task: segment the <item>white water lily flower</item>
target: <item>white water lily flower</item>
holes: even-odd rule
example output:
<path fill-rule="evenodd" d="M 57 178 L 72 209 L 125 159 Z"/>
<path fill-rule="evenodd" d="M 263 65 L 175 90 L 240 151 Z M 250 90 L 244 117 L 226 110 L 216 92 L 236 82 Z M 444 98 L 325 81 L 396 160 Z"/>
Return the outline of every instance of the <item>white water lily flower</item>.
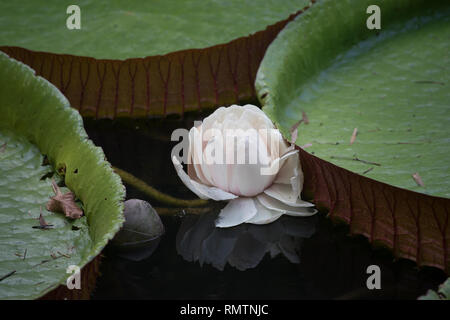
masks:
<path fill-rule="evenodd" d="M 311 203 L 301 200 L 300 195 L 303 184 L 303 174 L 299 158 L 298 150 L 293 149 L 283 138 L 281 134 L 262 110 L 252 105 L 239 106 L 233 105 L 229 107 L 221 107 L 205 119 L 201 125 L 191 128 L 189 135 L 189 148 L 187 156 L 188 167 L 187 174 L 183 169 L 182 165 L 176 157 L 172 158 L 176 171 L 183 182 L 189 189 L 202 199 L 225 200 L 229 202 L 222 210 L 216 222 L 216 227 L 231 227 L 242 223 L 265 224 L 271 223 L 284 214 L 294 216 L 311 216 L 317 212 Z"/>

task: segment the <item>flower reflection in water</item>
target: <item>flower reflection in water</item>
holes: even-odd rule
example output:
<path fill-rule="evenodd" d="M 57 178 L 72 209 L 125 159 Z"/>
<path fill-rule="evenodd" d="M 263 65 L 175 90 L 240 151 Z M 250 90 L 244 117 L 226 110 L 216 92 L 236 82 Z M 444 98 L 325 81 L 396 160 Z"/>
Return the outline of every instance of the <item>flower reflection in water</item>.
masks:
<path fill-rule="evenodd" d="M 222 271 L 227 263 L 241 271 L 254 268 L 259 264 L 267 253 L 273 258 L 281 254 L 292 263 L 300 263 L 300 250 L 303 239 L 311 237 L 314 233 L 317 220 L 316 216 L 298 219 L 294 217 L 284 216 L 272 223 L 265 225 L 243 224 L 229 228 L 215 228 L 215 221 L 219 213 L 214 211 L 198 216 L 185 216 L 176 238 L 176 244 L 177 252 L 186 260 L 192 262 L 199 261 L 200 265 L 209 264 Z"/>

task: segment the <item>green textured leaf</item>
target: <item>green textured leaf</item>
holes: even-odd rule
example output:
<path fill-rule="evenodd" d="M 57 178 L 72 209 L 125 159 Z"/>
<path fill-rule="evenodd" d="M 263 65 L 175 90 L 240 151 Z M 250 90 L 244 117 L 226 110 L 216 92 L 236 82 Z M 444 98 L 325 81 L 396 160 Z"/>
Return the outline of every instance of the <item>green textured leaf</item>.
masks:
<path fill-rule="evenodd" d="M 76 1 L 58 0 L 46 1 L 26 0 L 19 3 L 4 1 L 0 3 L 0 11 L 4 13 L 0 18 L 0 46 L 19 46 L 34 50 L 78 55 L 106 59 L 121 59 L 163 54 L 184 49 L 201 48 L 227 42 L 263 29 L 267 26 L 285 18 L 308 4 L 308 0 L 238 0 L 216 1 L 190 0 L 112 1 L 96 1 L 92 0 Z M 69 16 L 66 12 L 67 6 L 77 4 L 81 10 L 81 30 L 67 30 L 65 21 Z"/>
<path fill-rule="evenodd" d="M 325 160 L 356 173 L 399 187 L 435 196 L 450 197 L 450 172 L 447 158 L 450 151 L 450 93 L 449 89 L 450 45 L 450 8 L 447 1 L 358 1 L 354 0 L 338 1 L 323 0 L 288 24 L 269 48 L 258 72 L 256 85 L 265 110 L 287 137 L 293 124 L 302 118 L 302 112 L 306 113 L 310 123 L 300 125 L 297 146 L 310 145 L 305 150 Z M 366 8 L 374 3 L 381 8 L 381 30 L 369 30 L 366 26 Z M 349 143 L 356 127 L 358 133 L 353 144 Z M 417 173 L 421 178 L 423 186 L 412 175 Z"/>
<path fill-rule="evenodd" d="M 329 218 L 346 222 L 349 226 L 350 234 L 361 234 L 367 237 L 370 243 L 390 247 L 395 257 L 414 260 L 419 266 L 434 266 L 450 273 L 450 227 L 449 168 L 448 164 L 450 103 L 448 87 L 449 49 L 449 1 L 401 0 L 392 1 L 348 0 L 321 0 L 287 25 L 270 45 L 257 73 L 256 88 L 263 108 L 287 138 L 291 138 L 291 127 L 306 115 L 309 121 L 303 121 L 298 127 L 298 145 L 305 178 L 303 193 L 312 198 L 317 207 L 327 209 Z M 365 23 L 369 16 L 366 12 L 369 5 L 378 5 L 381 10 L 381 30 L 369 30 Z M 355 127 L 359 130 L 354 143 L 350 144 Z M 424 186 L 419 186 L 412 176 L 421 177 Z"/>
<path fill-rule="evenodd" d="M 236 103 L 254 101 L 256 97 L 254 83 L 257 70 L 267 47 L 286 23 L 306 9 L 310 1 L 302 0 L 264 1 L 228 1 L 206 2 L 199 0 L 189 1 L 108 2 L 109 7 L 99 10 L 102 2 L 97 1 L 81 7 L 82 15 L 95 12 L 95 18 L 83 19 L 81 30 L 67 30 L 58 10 L 64 9 L 60 1 L 46 2 L 38 7 L 39 1 L 11 4 L 1 3 L 0 7 L 7 13 L 0 18 L 0 25 L 3 31 L 0 35 L 0 50 L 33 68 L 37 74 L 45 78 L 58 87 L 83 117 L 105 118 L 163 116 Z M 133 12 L 129 19 L 135 19 L 150 11 L 155 19 L 139 19 L 120 32 L 114 32 L 115 15 Z M 177 23 L 169 25 L 175 29 L 151 26 L 152 23 L 165 22 L 176 17 L 178 22 L 189 25 L 180 27 Z M 129 58 L 124 60 L 108 60 L 64 54 L 58 52 L 98 57 Z M 104 16 L 108 17 L 101 27 L 88 29 L 90 25 Z M 212 40 L 200 43 L 190 41 L 191 37 Z M 169 50 L 182 50 L 162 55 Z M 54 52 L 39 52 L 34 50 L 49 50 Z M 87 33 L 83 23 L 88 23 Z M 33 23 L 24 23 L 29 18 Z M 65 43 L 69 48 L 61 49 Z M 160 39 L 153 42 L 152 37 Z M 29 50 L 16 45 L 34 49 Z M 130 58 L 145 56 L 147 58 Z M 107 32 L 102 27 L 109 28 Z"/>
<path fill-rule="evenodd" d="M 118 176 L 114 174 L 101 149 L 94 146 L 85 133 L 81 118 L 77 111 L 71 108 L 65 97 L 49 82 L 35 75 L 32 69 L 0 53 L 0 164 L 0 280 L 0 298 L 28 299 L 39 297 L 67 281 L 66 268 L 73 263 L 81 268 L 97 256 L 105 245 L 116 234 L 123 222 L 123 208 L 124 188 Z M 45 205 L 49 196 L 53 194 L 49 180 L 40 178 L 53 169 L 63 174 L 65 183 L 69 189 L 73 191 L 83 204 L 86 217 L 74 222 L 67 220 L 62 214 L 46 212 Z M 39 224 L 40 206 L 47 223 L 54 226 L 45 230 L 32 227 Z M 42 153 L 46 155 L 52 167 L 42 165 Z M 76 224 L 78 230 L 72 230 L 72 224 Z"/>
<path fill-rule="evenodd" d="M 54 196 L 49 179 L 41 180 L 43 176 L 53 170 L 48 166 L 42 166 L 43 157 L 36 146 L 28 142 L 25 138 L 7 130 L 0 130 L 0 144 L 7 144 L 0 156 L 0 235 L 0 278 L 15 270 L 14 274 L 0 282 L 0 299 L 37 297 L 57 280 L 63 278 L 69 265 L 80 265 L 83 255 L 87 253 L 92 245 L 89 235 L 86 217 L 82 217 L 77 223 L 78 230 L 72 230 L 73 221 L 66 219 L 64 215 L 47 212 L 45 206 L 50 196 Z M 42 209 L 42 213 L 47 224 L 53 226 L 47 229 L 33 228 L 39 225 L 39 216 Z"/>

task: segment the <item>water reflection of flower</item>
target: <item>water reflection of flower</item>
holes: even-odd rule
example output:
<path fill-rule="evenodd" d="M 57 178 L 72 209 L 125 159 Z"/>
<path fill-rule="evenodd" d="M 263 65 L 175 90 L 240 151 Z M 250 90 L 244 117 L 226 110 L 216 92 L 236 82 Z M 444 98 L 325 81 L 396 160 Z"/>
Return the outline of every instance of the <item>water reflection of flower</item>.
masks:
<path fill-rule="evenodd" d="M 227 263 L 241 271 L 256 267 L 268 252 L 272 259 L 281 253 L 292 263 L 300 263 L 300 250 L 303 239 L 311 237 L 314 233 L 317 220 L 315 216 L 302 219 L 285 216 L 270 224 L 265 225 L 243 224 L 229 228 L 221 228 L 215 227 L 215 221 L 219 212 L 211 212 L 198 216 L 190 215 L 185 217 L 176 237 L 176 244 L 177 252 L 186 260 L 192 262 L 198 261 L 202 267 L 204 263 L 209 264 L 222 271 Z"/>

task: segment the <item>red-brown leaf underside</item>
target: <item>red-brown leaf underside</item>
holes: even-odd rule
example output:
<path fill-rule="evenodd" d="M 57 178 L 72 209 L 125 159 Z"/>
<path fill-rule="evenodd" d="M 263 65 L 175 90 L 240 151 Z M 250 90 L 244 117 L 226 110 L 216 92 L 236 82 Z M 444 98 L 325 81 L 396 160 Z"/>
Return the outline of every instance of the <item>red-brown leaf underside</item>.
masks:
<path fill-rule="evenodd" d="M 450 230 L 449 217 L 450 199 L 430 196 L 385 184 L 354 173 L 316 157 L 297 147 L 300 151 L 301 163 L 305 177 L 304 192 L 308 195 L 312 195 L 315 203 L 318 207 L 325 207 L 329 212 L 327 216 L 345 221 L 350 227 L 350 234 L 361 234 L 367 237 L 371 243 L 381 243 L 392 249 L 395 257 L 410 259 L 417 262 L 419 266 L 432 266 L 445 270 L 448 275 L 450 271 L 450 250 L 449 246 Z"/>
<path fill-rule="evenodd" d="M 4 46 L 0 48 L 11 57 L 26 64 L 35 70 L 38 75 L 45 78 L 56 86 L 68 99 L 73 107 L 79 110 L 80 114 L 85 117 L 105 118 L 128 117 L 164 116 L 168 114 L 182 114 L 186 111 L 190 111 L 247 101 L 256 100 L 254 83 L 257 70 L 268 46 L 287 23 L 308 8 L 304 8 L 284 20 L 270 26 L 264 30 L 246 37 L 239 38 L 228 43 L 201 49 L 190 49 L 159 56 L 121 60 L 106 60 L 62 54 L 32 51 L 24 48 Z"/>

